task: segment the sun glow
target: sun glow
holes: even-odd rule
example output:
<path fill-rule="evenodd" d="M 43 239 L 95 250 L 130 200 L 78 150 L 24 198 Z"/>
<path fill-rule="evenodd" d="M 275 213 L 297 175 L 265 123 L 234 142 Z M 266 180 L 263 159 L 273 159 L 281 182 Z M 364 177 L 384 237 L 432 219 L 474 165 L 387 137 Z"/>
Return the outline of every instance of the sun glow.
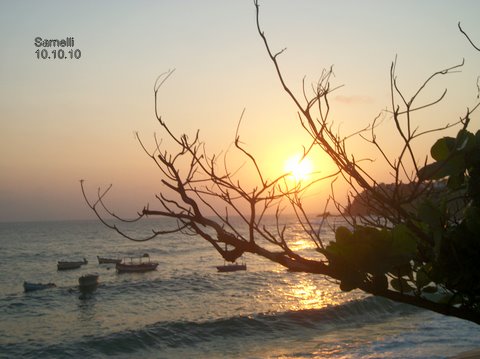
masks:
<path fill-rule="evenodd" d="M 297 182 L 308 180 L 308 179 L 313 171 L 313 165 L 311 161 L 307 158 L 303 158 L 299 155 L 290 157 L 285 164 L 285 169 L 289 176 Z"/>

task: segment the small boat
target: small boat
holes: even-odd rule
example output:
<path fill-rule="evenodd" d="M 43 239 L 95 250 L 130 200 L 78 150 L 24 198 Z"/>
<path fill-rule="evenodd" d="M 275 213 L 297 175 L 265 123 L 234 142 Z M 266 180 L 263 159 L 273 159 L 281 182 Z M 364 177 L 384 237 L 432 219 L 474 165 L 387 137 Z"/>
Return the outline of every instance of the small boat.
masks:
<path fill-rule="evenodd" d="M 97 274 L 87 274 L 82 276 L 78 278 L 80 290 L 81 289 L 89 289 L 97 286 L 98 284 L 98 279 L 99 275 Z"/>
<path fill-rule="evenodd" d="M 98 279 L 99 275 L 97 274 L 85 274 L 87 275 L 83 275 L 78 279 L 79 285 L 79 289 L 82 294 L 81 299 L 86 299 L 88 298 L 83 296 L 86 294 L 88 294 L 93 292 L 97 289 L 98 285 Z"/>
<path fill-rule="evenodd" d="M 57 265 L 57 269 L 60 270 L 67 270 L 80 268 L 83 265 L 88 263 L 88 262 L 84 257 L 83 261 L 58 261 Z"/>
<path fill-rule="evenodd" d="M 140 257 L 125 257 L 120 263 L 116 263 L 116 269 L 118 273 L 135 272 L 143 272 L 152 271 L 156 269 L 159 264 L 158 262 L 151 261 L 149 255 L 144 255 Z"/>
<path fill-rule="evenodd" d="M 97 256 L 97 257 L 99 264 L 114 264 L 119 263 L 123 260 L 115 258 L 110 258 Z"/>
<path fill-rule="evenodd" d="M 33 283 L 25 281 L 24 281 L 23 285 L 25 293 L 26 292 L 28 292 L 33 291 L 46 289 L 55 287 L 57 286 L 53 283 Z"/>
<path fill-rule="evenodd" d="M 80 277 L 79 278 L 79 285 L 82 286 L 88 286 L 97 285 L 98 283 L 98 279 L 99 275 L 97 274 L 87 274 Z"/>
<path fill-rule="evenodd" d="M 225 264 L 221 266 L 216 266 L 217 270 L 220 272 L 231 272 L 245 270 L 247 269 L 247 267 L 245 263 L 240 264 L 236 263 L 231 263 L 233 264 Z"/>
<path fill-rule="evenodd" d="M 240 264 L 235 261 L 235 262 L 228 264 L 227 265 L 225 260 L 224 263 L 224 265 L 220 266 L 216 266 L 218 272 L 232 272 L 244 270 L 248 269 L 244 261 L 242 259 L 242 263 Z M 227 251 L 227 245 L 225 242 L 225 251 Z"/>

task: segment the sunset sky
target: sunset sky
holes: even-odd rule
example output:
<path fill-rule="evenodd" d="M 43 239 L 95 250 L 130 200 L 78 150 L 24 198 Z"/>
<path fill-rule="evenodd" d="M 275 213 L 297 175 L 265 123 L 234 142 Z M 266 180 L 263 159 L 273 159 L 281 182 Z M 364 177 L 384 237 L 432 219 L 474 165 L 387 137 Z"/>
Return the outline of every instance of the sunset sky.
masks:
<path fill-rule="evenodd" d="M 273 177 L 281 174 L 288 158 L 301 151 L 307 139 L 298 123 L 295 107 L 283 91 L 256 29 L 254 1 L 75 1 L 0 1 L 0 154 L 0 221 L 20 221 L 93 218 L 81 195 L 79 180 L 85 179 L 89 191 L 113 183 L 111 202 L 123 215 L 134 214 L 147 202 L 154 203 L 153 195 L 159 191 L 160 174 L 142 151 L 133 134 L 138 131 L 147 144 L 153 144 L 153 133 L 162 134 L 154 115 L 153 84 L 159 74 L 175 67 L 175 72 L 160 91 L 160 111 L 174 132 L 194 135 L 197 128 L 211 153 L 224 151 L 233 141 L 240 114 L 246 109 L 240 130 L 241 139 L 258 160 L 267 175 Z M 480 74 L 480 56 L 457 29 L 457 21 L 480 45 L 480 1 L 421 1 L 292 1 L 262 0 L 260 4 L 262 26 L 273 50 L 287 49 L 278 59 L 288 84 L 301 97 L 302 78 L 309 85 L 317 80 L 323 68 L 334 67 L 333 85 L 344 85 L 331 96 L 331 119 L 342 134 L 347 135 L 367 125 L 389 104 L 389 68 L 396 55 L 398 81 L 408 96 L 433 72 L 466 61 L 462 72 L 435 80 L 422 99 L 428 102 L 448 87 L 447 99 L 439 108 L 419 112 L 415 118 L 415 125 L 425 129 L 455 121 L 477 102 L 477 78 Z M 74 36 L 75 48 L 81 51 L 80 59 L 37 59 L 35 37 L 58 40 Z M 361 141 L 353 140 L 348 147 L 356 157 L 379 158 L 378 153 Z M 378 130 L 386 148 L 393 151 L 398 142 L 386 117 L 385 127 Z M 331 167 L 319 156 L 314 159 L 314 169 L 327 174 Z M 380 180 L 389 181 L 384 167 L 378 160 L 372 170 Z M 472 118 L 471 130 L 480 128 L 480 112 Z M 434 141 L 432 137 L 417 147 L 425 153 Z"/>

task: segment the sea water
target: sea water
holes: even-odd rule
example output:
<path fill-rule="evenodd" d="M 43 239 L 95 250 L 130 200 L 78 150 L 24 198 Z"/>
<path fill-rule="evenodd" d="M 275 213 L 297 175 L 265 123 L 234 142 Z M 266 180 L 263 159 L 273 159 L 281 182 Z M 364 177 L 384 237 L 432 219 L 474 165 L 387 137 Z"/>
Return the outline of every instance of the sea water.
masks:
<path fill-rule="evenodd" d="M 326 358 L 443 358 L 480 346 L 480 326 L 368 295 L 358 291 L 345 293 L 323 276 L 289 272 L 279 265 L 253 255 L 246 255 L 247 271 L 217 273 L 215 266 L 223 264 L 222 259 L 209 244 L 200 238 L 177 233 L 161 236 L 146 242 L 133 242 L 110 230 L 97 221 L 69 221 L 65 222 L 0 223 L 0 357 L 5 358 Z M 146 253 L 160 264 L 154 272 L 117 274 L 113 264 L 98 264 L 96 255 L 108 257 L 140 256 Z M 312 255 L 314 248 L 297 222 L 289 221 L 291 245 L 305 255 Z M 131 225 L 131 235 L 148 236 L 153 228 L 158 230 L 172 228 L 173 222 L 149 220 Z M 87 273 L 99 273 L 99 286 L 92 294 L 81 294 L 78 289 L 78 277 Z M 88 259 L 88 264 L 76 270 L 57 271 L 56 264 L 58 260 L 79 260 Z M 32 282 L 55 282 L 56 288 L 24 293 L 22 285 L 24 280 Z M 323 226 L 322 237 L 327 241 L 333 238 L 331 227 Z"/>

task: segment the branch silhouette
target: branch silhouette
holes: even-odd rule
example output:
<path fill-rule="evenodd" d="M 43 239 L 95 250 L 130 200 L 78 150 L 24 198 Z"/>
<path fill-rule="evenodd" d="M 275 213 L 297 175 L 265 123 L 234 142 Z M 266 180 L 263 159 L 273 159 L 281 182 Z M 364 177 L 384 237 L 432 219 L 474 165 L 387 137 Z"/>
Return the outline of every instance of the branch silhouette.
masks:
<path fill-rule="evenodd" d="M 414 125 L 413 117 L 445 100 L 446 88 L 434 100 L 418 103 L 421 96 L 436 78 L 458 72 L 464 62 L 431 73 L 410 96 L 400 89 L 396 72 L 397 58 L 393 61 L 390 70 L 390 110 L 383 111 L 369 124 L 345 136 L 334 130 L 335 124 L 330 118 L 330 94 L 342 86 L 332 86 L 333 67 L 322 71 L 309 96 L 303 79 L 301 97 L 297 97 L 286 82 L 279 61 L 285 50 L 273 51 L 260 23 L 260 4 L 255 0 L 256 28 L 282 88 L 297 109 L 298 121 L 310 138 L 303 151 L 304 158 L 314 149 L 322 150 L 336 165 L 336 169 L 327 174 L 316 173 L 309 183 L 288 184 L 288 173 L 282 173 L 271 179 L 266 176 L 261 164 L 240 139 L 240 125 L 245 113 L 241 115 L 231 147 L 223 154 L 209 154 L 198 130 L 192 137 L 173 132 L 159 110 L 160 91 L 175 71 L 170 70 L 160 75 L 154 83 L 154 112 L 163 136 L 160 140 L 155 134 L 152 149 L 136 134 L 140 146 L 162 174 L 162 189 L 154 206 L 147 205 L 132 219 L 121 218 L 110 209 L 105 200 L 112 187 L 97 191 L 91 198 L 83 180 L 80 185 L 87 205 L 105 225 L 131 240 L 149 240 L 168 233 L 179 232 L 210 243 L 225 260 L 233 262 L 245 253 L 252 253 L 282 265 L 289 270 L 323 275 L 339 283 L 341 290 L 359 289 L 368 293 L 480 324 L 480 273 L 474 269 L 467 273 L 472 276 L 470 281 L 454 280 L 471 260 L 476 248 L 470 254 L 457 246 L 450 236 L 454 233 L 470 233 L 470 224 L 478 220 L 476 183 L 480 183 L 480 161 L 474 162 L 477 145 L 480 152 L 480 137 L 469 133 L 467 129 L 471 117 L 480 104 L 475 104 L 459 121 L 423 130 Z M 304 197 L 316 183 L 330 180 L 331 193 L 324 207 L 324 213 L 332 206 L 339 211 L 346 225 L 334 229 L 336 241 L 327 243 L 321 236 L 321 228 L 327 222 L 323 216 L 319 226 L 312 220 L 304 207 Z M 364 165 L 374 160 L 349 149 L 349 141 L 355 137 L 363 138 L 366 145 L 374 148 L 384 162 L 392 180 L 390 184 L 379 183 Z M 152 235 L 144 238 L 132 238 L 117 225 L 140 220 L 149 216 L 157 216 L 176 220 L 176 226 L 168 230 L 153 230 Z M 285 206 L 291 209 L 313 248 L 312 253 L 307 256 L 294 250 L 287 225 L 281 222 Z M 458 138 L 443 138 L 432 147 L 433 164 L 414 151 L 414 144 L 424 140 L 425 135 L 453 128 L 460 127 Z M 390 119 L 401 143 L 401 149 L 394 155 L 389 155 L 377 134 L 378 128 Z M 335 190 L 336 181 L 343 181 L 348 185 L 347 204 L 343 204 Z M 470 210 L 475 216 L 467 223 L 465 215 L 450 210 L 455 202 Z M 241 171 L 248 167 L 255 173 L 253 185 L 245 185 Z M 242 165 L 233 168 L 227 157 L 231 150 L 242 156 Z M 167 151 L 163 145 L 164 137 L 176 144 L 173 150 Z M 268 226 L 265 221 L 267 213 L 274 213 L 275 226 Z M 445 257 L 446 247 L 455 252 L 455 256 Z M 460 30 L 478 51 L 458 23 Z M 453 273 L 448 275 L 442 271 L 448 269 Z"/>

